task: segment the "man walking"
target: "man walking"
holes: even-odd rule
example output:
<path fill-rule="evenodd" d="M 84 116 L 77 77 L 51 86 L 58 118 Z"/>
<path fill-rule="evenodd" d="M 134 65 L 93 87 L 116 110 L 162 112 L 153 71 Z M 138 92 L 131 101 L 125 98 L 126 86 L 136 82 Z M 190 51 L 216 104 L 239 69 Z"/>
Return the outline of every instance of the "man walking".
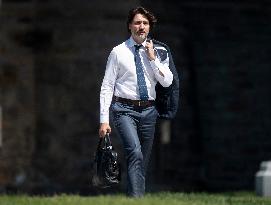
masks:
<path fill-rule="evenodd" d="M 155 106 L 156 92 L 155 88 L 157 83 L 164 87 L 169 87 L 172 83 L 173 79 L 173 75 L 169 67 L 169 60 L 168 56 L 162 57 L 157 51 L 152 40 L 146 38 L 156 22 L 155 16 L 143 7 L 138 7 L 130 11 L 128 15 L 127 26 L 131 38 L 113 48 L 108 58 L 104 77 L 100 94 L 100 126 L 99 133 L 100 137 L 104 137 L 107 132 L 110 133 L 111 129 L 109 122 L 109 108 L 111 111 L 112 117 L 115 128 L 122 141 L 123 146 L 127 162 L 127 196 L 140 197 L 144 195 L 145 191 L 145 178 L 147 166 L 149 161 L 153 142 L 156 121 L 158 114 Z M 159 49 L 167 52 L 166 48 L 160 46 Z"/>

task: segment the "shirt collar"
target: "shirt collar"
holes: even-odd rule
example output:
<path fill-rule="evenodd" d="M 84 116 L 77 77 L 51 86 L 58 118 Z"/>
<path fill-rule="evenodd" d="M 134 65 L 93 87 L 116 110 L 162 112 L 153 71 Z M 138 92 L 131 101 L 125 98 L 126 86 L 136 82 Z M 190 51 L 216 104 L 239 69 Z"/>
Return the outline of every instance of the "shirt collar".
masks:
<path fill-rule="evenodd" d="M 134 47 L 134 45 L 140 45 L 136 43 L 132 37 L 131 35 L 130 38 L 128 40 L 128 47 Z M 141 45 L 143 45 L 145 48 L 146 43 L 146 39 Z"/>

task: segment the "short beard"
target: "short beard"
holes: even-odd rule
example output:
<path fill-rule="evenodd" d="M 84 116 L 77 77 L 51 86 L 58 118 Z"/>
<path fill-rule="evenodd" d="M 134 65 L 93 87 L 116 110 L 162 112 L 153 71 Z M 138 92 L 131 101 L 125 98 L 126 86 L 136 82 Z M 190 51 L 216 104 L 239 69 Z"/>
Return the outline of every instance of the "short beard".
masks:
<path fill-rule="evenodd" d="M 137 36 L 143 41 L 146 39 L 146 35 L 144 34 L 140 35 Z"/>
<path fill-rule="evenodd" d="M 136 32 L 134 36 L 135 37 L 139 40 L 137 41 L 144 42 L 147 36 L 146 34 L 142 34 L 140 35 L 139 33 L 139 36 Z"/>

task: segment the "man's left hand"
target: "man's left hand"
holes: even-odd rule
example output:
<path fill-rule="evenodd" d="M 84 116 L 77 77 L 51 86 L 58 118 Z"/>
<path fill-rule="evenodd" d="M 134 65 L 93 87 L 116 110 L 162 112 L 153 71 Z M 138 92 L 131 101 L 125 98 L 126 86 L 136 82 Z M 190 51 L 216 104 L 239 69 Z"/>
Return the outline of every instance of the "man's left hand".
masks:
<path fill-rule="evenodd" d="M 146 52 L 147 55 L 150 61 L 155 60 L 156 56 L 155 58 L 155 53 L 152 40 L 148 41 L 150 42 L 147 41 L 145 46 Z"/>

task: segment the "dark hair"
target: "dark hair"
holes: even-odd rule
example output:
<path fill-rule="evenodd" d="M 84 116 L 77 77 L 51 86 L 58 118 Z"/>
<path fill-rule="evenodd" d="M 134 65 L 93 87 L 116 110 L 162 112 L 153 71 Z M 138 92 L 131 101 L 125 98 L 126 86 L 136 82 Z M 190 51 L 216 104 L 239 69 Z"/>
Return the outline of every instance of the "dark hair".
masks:
<path fill-rule="evenodd" d="M 128 14 L 127 23 L 127 29 L 130 34 L 129 24 L 133 21 L 135 15 L 137 14 L 141 14 L 147 17 L 148 20 L 150 25 L 150 29 L 152 29 L 157 21 L 156 17 L 149 11 L 146 9 L 142 7 L 136 7 L 138 8 L 131 9 Z"/>

